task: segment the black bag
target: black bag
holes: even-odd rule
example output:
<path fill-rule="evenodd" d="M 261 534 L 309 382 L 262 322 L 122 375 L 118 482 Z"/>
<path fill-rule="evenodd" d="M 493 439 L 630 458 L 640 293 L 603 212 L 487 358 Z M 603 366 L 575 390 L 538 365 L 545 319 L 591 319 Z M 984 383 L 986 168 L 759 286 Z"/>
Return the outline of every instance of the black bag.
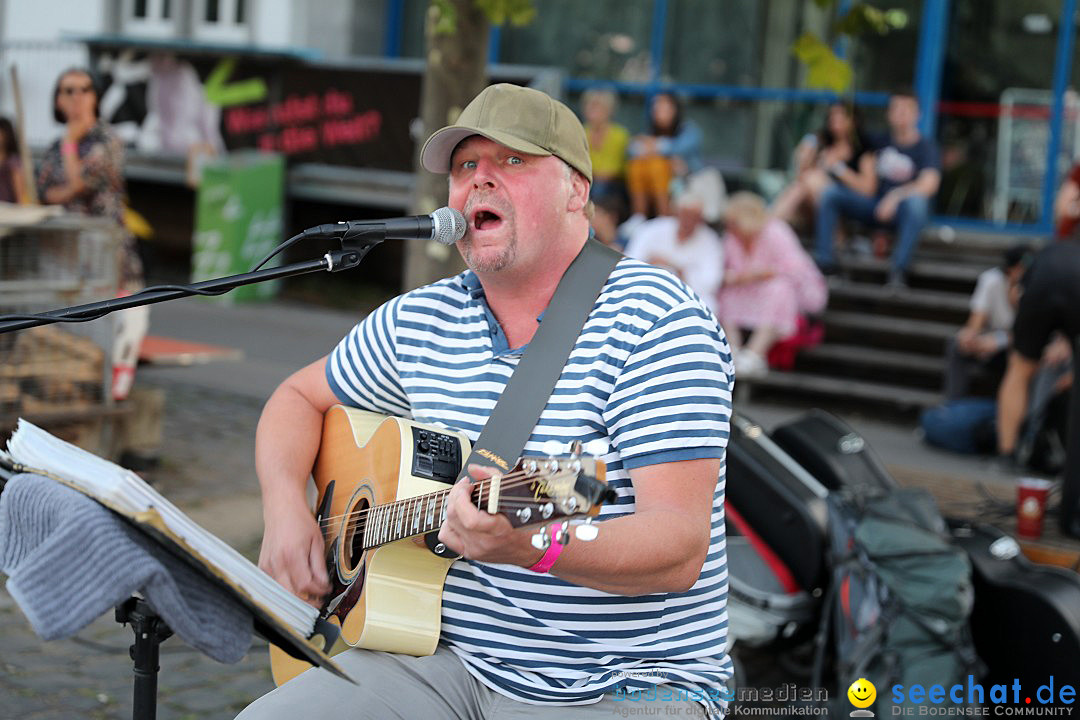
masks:
<path fill-rule="evenodd" d="M 841 490 L 847 488 L 862 488 L 879 491 L 890 491 L 898 487 L 880 460 L 861 436 L 840 419 L 820 409 L 814 409 L 792 421 L 775 428 L 771 435 L 775 442 L 808 471 L 829 490 Z"/>
<path fill-rule="evenodd" d="M 741 646 L 759 647 L 776 644 L 797 644 L 813 637 L 820 610 L 820 597 L 800 590 L 791 571 L 739 514 L 734 505 L 729 501 L 725 505 L 728 576 L 729 581 L 728 610 L 730 636 Z"/>
<path fill-rule="evenodd" d="M 1080 685 L 1080 574 L 1061 568 L 1034 564 L 1022 555 L 1017 541 L 1000 530 L 989 525 L 954 522 L 951 530 L 955 542 L 967 552 L 974 570 L 975 603 L 970 621 L 975 647 L 986 666 L 983 685 L 1012 684 L 1016 678 L 1028 692 L 1046 683 L 1052 675 L 1058 688 L 1065 684 Z"/>
<path fill-rule="evenodd" d="M 1021 427 L 1016 449 L 1016 462 L 1021 466 L 1046 475 L 1056 475 L 1064 469 L 1066 452 L 1066 437 L 1068 417 L 1069 392 L 1065 391 L 1045 398 L 1043 402 L 1030 407 Z"/>
<path fill-rule="evenodd" d="M 835 659 L 838 711 L 847 704 L 846 691 L 854 681 L 865 677 L 879 689 L 873 708 L 879 718 L 893 715 L 893 686 L 949 686 L 966 681 L 968 674 L 978 675 L 978 662 L 968 625 L 974 597 L 970 565 L 965 551 L 950 542 L 944 522 L 931 495 L 921 490 L 901 489 L 886 493 L 835 492 L 829 496 L 831 549 L 833 576 L 825 611 L 827 619 L 819 636 L 819 660 L 814 685 L 822 686 L 824 651 L 831 624 L 832 646 Z"/>
<path fill-rule="evenodd" d="M 828 491 L 769 438 L 761 427 L 746 417 L 736 413 L 732 417 L 727 456 L 726 500 L 736 508 L 748 524 L 780 558 L 789 569 L 802 590 L 812 593 L 826 586 L 827 509 L 825 501 Z"/>

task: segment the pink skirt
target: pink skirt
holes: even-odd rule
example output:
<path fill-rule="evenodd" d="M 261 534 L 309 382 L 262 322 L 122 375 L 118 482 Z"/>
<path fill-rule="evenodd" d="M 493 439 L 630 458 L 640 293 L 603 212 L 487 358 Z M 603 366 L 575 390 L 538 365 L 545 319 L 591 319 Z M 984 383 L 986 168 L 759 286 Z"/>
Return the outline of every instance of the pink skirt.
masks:
<path fill-rule="evenodd" d="M 777 276 L 764 281 L 734 286 L 722 286 L 718 296 L 719 314 L 722 325 L 750 329 L 766 326 L 775 328 L 781 340 L 796 333 L 799 314 L 818 313 L 824 308 L 827 298 L 827 291 L 824 284 L 809 282 L 798 288 L 790 277 Z"/>

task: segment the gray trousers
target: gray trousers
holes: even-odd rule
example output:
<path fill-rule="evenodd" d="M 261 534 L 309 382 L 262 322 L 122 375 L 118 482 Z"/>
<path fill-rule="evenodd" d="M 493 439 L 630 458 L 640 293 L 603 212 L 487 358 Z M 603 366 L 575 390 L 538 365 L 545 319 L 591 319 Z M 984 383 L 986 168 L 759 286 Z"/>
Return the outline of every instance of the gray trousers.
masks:
<path fill-rule="evenodd" d="M 379 720 L 547 720 L 618 718 L 646 715 L 680 718 L 707 718 L 705 709 L 695 701 L 615 699 L 608 695 L 597 704 L 568 706 L 532 705 L 516 701 L 491 690 L 471 676 L 457 656 L 441 645 L 433 656 L 417 657 L 362 650 L 350 650 L 335 657 L 341 668 L 358 683 L 354 685 L 323 670 L 310 670 L 257 700 L 238 715 L 237 720 L 293 720 L 300 718 Z"/>

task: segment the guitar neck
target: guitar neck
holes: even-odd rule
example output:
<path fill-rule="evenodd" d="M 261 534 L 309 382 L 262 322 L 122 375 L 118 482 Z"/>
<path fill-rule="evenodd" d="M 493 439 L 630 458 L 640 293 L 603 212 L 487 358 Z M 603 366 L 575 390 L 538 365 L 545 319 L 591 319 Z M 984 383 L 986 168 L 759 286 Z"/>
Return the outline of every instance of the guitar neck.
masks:
<path fill-rule="evenodd" d="M 445 520 L 450 488 L 389 503 L 373 506 L 357 514 L 355 532 L 362 537 L 365 550 L 403 539 L 422 535 L 439 530 Z M 480 507 L 484 507 L 485 496 L 490 490 L 489 481 L 485 480 L 475 483 L 472 493 L 473 500 Z"/>
<path fill-rule="evenodd" d="M 551 458 L 546 460 L 526 459 L 508 473 L 473 482 L 469 497 L 476 507 L 491 514 L 503 514 L 515 527 L 581 514 L 597 515 L 600 503 L 614 500 L 614 492 L 596 478 L 596 460 L 589 460 L 591 475 L 583 472 L 583 460 L 576 456 L 562 460 Z M 451 487 L 438 491 L 356 510 L 348 518 L 350 542 L 356 550 L 360 544 L 364 550 L 439 530 L 445 521 Z M 326 518 L 320 517 L 320 525 Z"/>

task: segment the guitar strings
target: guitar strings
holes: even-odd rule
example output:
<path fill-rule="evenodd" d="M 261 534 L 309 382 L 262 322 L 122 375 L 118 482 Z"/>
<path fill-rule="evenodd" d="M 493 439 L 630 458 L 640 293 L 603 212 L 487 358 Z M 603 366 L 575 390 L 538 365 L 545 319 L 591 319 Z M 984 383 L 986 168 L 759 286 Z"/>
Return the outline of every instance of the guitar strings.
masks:
<path fill-rule="evenodd" d="M 573 472 L 569 470 L 561 470 L 551 474 L 542 476 L 534 475 L 530 476 L 523 471 L 509 473 L 501 477 L 501 488 L 508 488 L 512 489 L 526 485 L 536 479 L 545 479 L 561 477 Z M 384 508 L 401 503 L 406 503 L 422 497 L 427 498 L 435 496 L 444 496 L 449 494 L 451 487 L 427 494 L 370 507 L 364 510 L 324 517 L 320 523 L 324 525 L 358 512 L 364 512 L 378 508 Z M 492 479 L 487 478 L 474 483 L 474 491 L 487 489 L 491 485 Z"/>
<path fill-rule="evenodd" d="M 320 527 L 324 528 L 335 523 L 342 518 L 349 517 L 362 517 L 369 513 L 379 509 L 389 512 L 394 512 L 387 509 L 395 506 L 399 507 L 422 498 L 429 499 L 434 496 L 443 501 L 450 492 L 450 488 L 423 496 L 418 496 L 380 505 L 370 506 L 364 509 L 338 515 L 328 516 L 320 520 Z M 501 489 L 512 489 L 528 485 L 534 478 L 530 478 L 521 473 L 502 476 L 504 481 L 512 477 L 511 482 L 502 482 Z M 517 505 L 534 505 L 536 500 L 515 500 L 511 498 L 500 499 L 500 504 Z M 476 490 L 482 491 L 489 488 L 491 481 L 488 479 L 476 482 Z M 573 471 L 558 471 L 560 472 L 545 476 L 544 479 L 559 478 L 573 473 Z M 515 479 L 523 476 L 527 479 L 521 480 Z"/>
<path fill-rule="evenodd" d="M 418 496 L 414 498 L 409 498 L 348 513 L 327 517 L 320 520 L 320 528 L 325 529 L 342 518 L 349 517 L 347 531 L 354 531 L 358 529 L 362 521 L 367 519 L 368 514 L 380 509 L 391 518 L 395 515 L 401 516 L 398 520 L 404 521 L 405 517 L 398 509 L 425 496 Z M 502 477 L 501 489 L 511 489 L 527 485 L 537 479 L 553 479 L 573 475 L 576 471 L 564 470 L 539 478 L 520 472 L 507 474 Z M 500 498 L 499 505 L 507 507 L 516 507 L 535 506 L 536 500 Z M 486 479 L 476 482 L 482 498 L 483 490 L 491 486 L 491 479 Z M 444 501 L 449 493 L 448 489 L 431 494 Z M 394 525 L 398 521 L 391 521 Z"/>

